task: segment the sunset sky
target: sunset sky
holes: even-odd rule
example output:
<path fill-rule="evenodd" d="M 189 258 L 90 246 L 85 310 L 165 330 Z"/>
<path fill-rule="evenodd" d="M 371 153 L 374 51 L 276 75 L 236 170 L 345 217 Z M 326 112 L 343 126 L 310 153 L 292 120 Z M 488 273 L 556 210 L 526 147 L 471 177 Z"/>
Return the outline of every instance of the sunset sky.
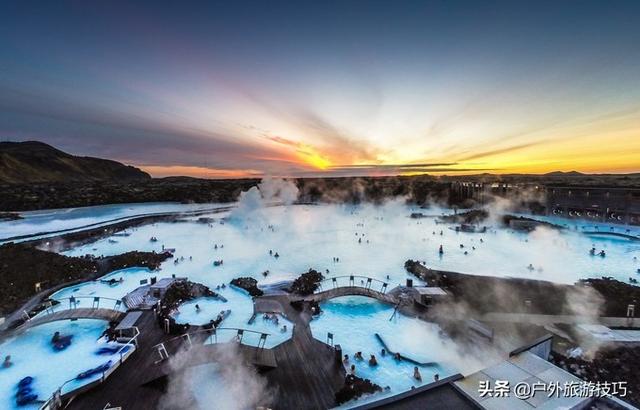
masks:
<path fill-rule="evenodd" d="M 279 176 L 494 173 L 567 171 L 596 172 L 640 172 L 640 1 L 455 1 L 175 2 L 170 6 L 161 2 L 3 1 L 0 5 L 0 140 L 41 140 L 73 154 L 111 158 L 143 168 L 155 176 L 188 175 L 208 177 Z"/>

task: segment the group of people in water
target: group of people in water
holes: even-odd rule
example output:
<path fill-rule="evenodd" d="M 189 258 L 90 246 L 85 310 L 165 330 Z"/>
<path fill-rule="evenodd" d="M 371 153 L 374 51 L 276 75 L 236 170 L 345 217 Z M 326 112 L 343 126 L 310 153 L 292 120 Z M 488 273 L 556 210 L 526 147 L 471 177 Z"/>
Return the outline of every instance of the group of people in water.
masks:
<path fill-rule="evenodd" d="M 278 326 L 280 321 L 278 317 L 278 314 L 274 313 L 265 313 L 263 316 L 263 320 L 270 321 L 277 326 Z M 286 333 L 287 331 L 287 326 L 285 323 L 280 329 L 281 334 L 282 333 Z"/>
<path fill-rule="evenodd" d="M 269 251 L 269 255 L 272 256 L 277 259 L 278 258 L 280 257 L 279 253 L 276 251 L 275 253 L 274 251 L 270 249 Z"/>
<path fill-rule="evenodd" d="M 589 253 L 591 256 L 595 256 L 596 254 L 596 248 L 594 247 L 592 247 L 589 252 Z M 605 251 L 603 250 L 601 250 L 597 255 L 604 258 L 606 255 Z"/>
<path fill-rule="evenodd" d="M 185 257 L 183 256 L 179 257 L 174 259 L 174 265 L 177 265 L 182 262 L 185 261 Z M 191 256 L 189 256 L 189 261 L 192 261 L 193 259 L 193 257 Z"/>
<path fill-rule="evenodd" d="M 343 363 L 345 366 L 349 366 L 348 371 L 350 376 L 356 376 L 356 364 L 351 364 L 350 359 L 348 354 L 345 354 L 343 358 Z M 413 377 L 416 381 L 422 381 L 422 376 L 418 366 L 414 366 Z M 379 365 L 376 357 L 374 354 L 371 354 L 367 364 L 371 367 L 375 367 Z M 363 361 L 365 360 L 361 351 L 359 351 L 354 354 L 354 361 Z M 403 360 L 401 355 L 397 352 L 393 354 L 394 359 L 399 362 Z M 380 354 L 384 358 L 387 354 L 386 348 L 382 348 Z M 434 376 L 434 381 L 439 381 L 439 374 L 436 373 Z"/>

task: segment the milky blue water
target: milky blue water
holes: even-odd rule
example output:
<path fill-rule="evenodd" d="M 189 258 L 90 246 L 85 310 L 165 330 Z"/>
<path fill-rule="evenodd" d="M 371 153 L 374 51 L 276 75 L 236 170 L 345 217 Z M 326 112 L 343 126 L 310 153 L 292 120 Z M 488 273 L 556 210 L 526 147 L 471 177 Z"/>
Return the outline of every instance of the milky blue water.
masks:
<path fill-rule="evenodd" d="M 110 221 L 126 220 L 137 216 L 159 214 L 170 212 L 182 212 L 226 206 L 222 204 L 191 204 L 169 203 L 132 203 L 94 206 L 77 208 L 69 208 L 20 212 L 23 219 L 12 221 L 0 221 L 0 241 L 11 237 L 78 228 L 89 225 L 100 224 Z"/>
<path fill-rule="evenodd" d="M 29 376 L 34 378 L 33 386 L 34 392 L 38 394 L 38 400 L 46 401 L 62 384 L 83 372 L 101 365 L 109 360 L 115 362 L 119 359 L 119 355 L 100 355 L 94 354 L 98 348 L 106 346 L 118 346 L 114 343 L 107 343 L 102 339 L 98 340 L 107 327 L 107 322 L 98 320 L 87 320 L 83 319 L 75 321 L 60 321 L 42 325 L 29 329 L 20 335 L 4 341 L 0 345 L 0 354 L 3 360 L 6 355 L 11 355 L 12 366 L 8 368 L 0 368 L 0 408 L 5 409 L 18 408 L 15 401 L 16 385 L 23 378 Z M 57 330 L 63 335 L 73 335 L 71 346 L 62 351 L 54 351 L 50 342 L 53 335 Z M 84 385 L 102 376 L 97 375 L 80 381 L 74 381 L 66 384 L 63 393 Z M 33 404 L 22 408 L 38 408 L 40 404 Z"/>
<path fill-rule="evenodd" d="M 260 209 L 226 221 L 226 214 L 211 214 L 214 223 L 198 223 L 194 217 L 183 222 L 151 224 L 128 230 L 131 235 L 106 238 L 66 251 L 66 255 L 112 255 L 133 250 L 160 251 L 164 248 L 174 248 L 178 263 L 173 259 L 164 262 L 159 272 L 133 268 L 111 273 L 107 278 L 123 278 L 123 282 L 114 286 L 96 281 L 70 287 L 57 292 L 53 297 L 84 296 L 99 296 L 117 299 L 139 286 L 142 279 L 176 276 L 205 284 L 228 299 L 227 303 L 203 301 L 203 312 L 196 313 L 192 302 L 182 307 L 176 317 L 181 322 L 206 323 L 222 309 L 230 309 L 232 313 L 224 322 L 225 327 L 251 328 L 247 323 L 253 314 L 252 300 L 247 294 L 229 287 L 217 289 L 219 285 L 239 276 L 255 277 L 261 285 L 292 279 L 311 268 L 321 271 L 328 277 L 340 275 L 364 275 L 389 282 L 389 289 L 410 279 L 403 266 L 407 259 L 422 260 L 429 267 L 472 274 L 533 278 L 569 284 L 586 277 L 612 276 L 623 281 L 638 276 L 640 244 L 626 240 L 588 237 L 573 230 L 561 232 L 543 229 L 527 234 L 492 227 L 484 234 L 456 233 L 451 225 L 439 224 L 432 218 L 415 220 L 408 217 L 414 211 L 426 212 L 397 203 L 390 203 L 382 207 L 366 205 L 358 207 L 334 205 L 278 207 Z M 399 323 L 389 322 L 385 305 L 339 301 L 328 305 L 323 316 L 312 324 L 315 332 L 325 333 L 330 329 L 343 341 L 343 330 L 350 331 L 345 342 L 335 340 L 351 353 L 360 349 L 366 354 L 380 350 L 372 336 L 375 331 L 388 332 L 389 343 L 414 355 L 442 363 L 441 377 L 451 372 L 455 366 L 449 367 L 450 342 L 440 343 L 437 328 L 408 318 L 398 318 Z M 412 367 L 390 362 L 381 364 L 376 370 L 360 365 L 357 371 L 390 388 L 395 394 L 416 384 L 411 377 Z M 270 340 L 277 345 L 290 336 L 290 328 L 280 335 L 278 326 L 257 319 L 252 328 L 275 336 Z M 406 329 L 420 333 L 416 340 L 434 340 L 427 346 L 406 345 L 411 338 L 393 337 Z M 589 256 L 591 246 L 607 251 L 605 258 Z M 421 369 L 424 382 L 432 380 L 432 369 Z M 449 211 L 442 209 L 434 209 L 427 212 L 436 215 Z M 222 266 L 213 266 L 215 260 L 224 260 Z M 445 255 L 437 255 L 440 244 Z M 159 238 L 157 242 L 150 242 L 151 237 Z M 268 253 L 279 253 L 279 259 Z"/>
<path fill-rule="evenodd" d="M 437 325 L 399 314 L 393 315 L 394 307 L 370 298 L 359 296 L 349 296 L 332 299 L 321 304 L 322 314 L 310 323 L 314 338 L 326 343 L 328 331 L 333 334 L 334 343 L 340 345 L 344 354 L 349 355 L 349 361 L 343 364 L 348 371 L 351 365 L 356 364 L 356 376 L 369 379 L 382 387 L 390 387 L 384 394 L 392 395 L 434 381 L 434 375 L 438 374 L 441 378 L 449 376 L 456 372 L 454 363 L 448 362 L 448 358 L 456 354 L 453 343 L 445 336 L 440 334 L 440 330 Z M 405 360 L 398 361 L 390 354 L 382 356 L 381 351 L 384 347 L 374 334 L 380 335 L 390 350 L 421 363 L 437 362 L 437 365 L 418 365 Z M 414 376 L 414 366 L 418 366 L 422 380 L 416 380 Z M 371 355 L 375 355 L 378 365 L 370 366 L 368 362 Z M 356 352 L 361 352 L 365 360 L 355 360 L 354 356 Z"/>

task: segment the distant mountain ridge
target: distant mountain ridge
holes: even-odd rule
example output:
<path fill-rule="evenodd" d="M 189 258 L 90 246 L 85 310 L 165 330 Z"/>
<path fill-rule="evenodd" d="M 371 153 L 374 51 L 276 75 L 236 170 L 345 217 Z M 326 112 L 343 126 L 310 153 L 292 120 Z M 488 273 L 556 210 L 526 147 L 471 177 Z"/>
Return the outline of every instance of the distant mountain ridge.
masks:
<path fill-rule="evenodd" d="M 126 181 L 151 179 L 150 175 L 136 167 L 125 165 L 116 161 L 98 158 L 75 156 L 59 150 L 47 144 L 36 141 L 26 141 L 24 142 L 0 142 L 0 183 L 8 183 L 13 184 L 82 181 Z"/>

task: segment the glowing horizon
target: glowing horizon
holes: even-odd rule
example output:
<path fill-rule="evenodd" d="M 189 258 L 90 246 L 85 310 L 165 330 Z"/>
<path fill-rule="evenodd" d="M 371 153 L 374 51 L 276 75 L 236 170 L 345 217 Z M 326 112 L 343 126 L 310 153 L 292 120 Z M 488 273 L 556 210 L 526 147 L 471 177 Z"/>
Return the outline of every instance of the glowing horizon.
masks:
<path fill-rule="evenodd" d="M 262 176 L 307 176 L 511 173 L 583 172 L 588 173 L 640 173 L 640 29 L 633 17 L 640 14 L 640 2 L 622 1 L 613 6 L 597 2 L 537 2 L 533 4 L 458 2 L 372 2 L 311 4 L 283 3 L 245 7 L 222 3 L 206 3 L 185 7 L 152 3 L 107 5 L 74 3 L 40 5 L 37 14 L 25 3 L 0 5 L 0 138 L 14 140 L 40 139 L 72 154 L 109 158 L 142 168 L 155 176 L 185 175 L 212 178 L 234 178 Z"/>

